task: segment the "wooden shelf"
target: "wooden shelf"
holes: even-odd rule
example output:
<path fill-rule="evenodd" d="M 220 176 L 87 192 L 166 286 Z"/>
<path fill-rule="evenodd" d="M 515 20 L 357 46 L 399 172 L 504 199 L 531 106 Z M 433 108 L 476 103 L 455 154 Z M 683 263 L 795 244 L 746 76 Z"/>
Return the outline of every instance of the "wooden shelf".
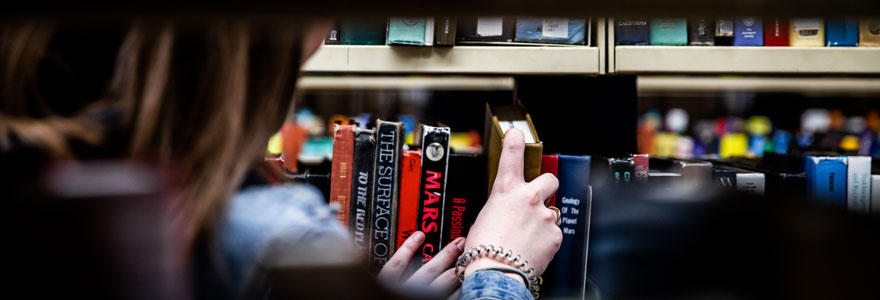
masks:
<path fill-rule="evenodd" d="M 789 74 L 793 73 L 812 74 L 880 74 L 880 48 L 854 47 L 741 47 L 719 46 L 711 47 L 689 46 L 615 46 L 613 52 L 613 66 L 608 67 L 618 73 L 772 73 Z"/>
<path fill-rule="evenodd" d="M 325 45 L 302 67 L 304 72 L 359 73 L 417 73 L 440 74 L 564 74 L 597 75 L 604 66 L 598 47 L 575 46 L 569 47 L 515 46 L 466 46 L 444 47 L 380 46 L 359 46 Z"/>

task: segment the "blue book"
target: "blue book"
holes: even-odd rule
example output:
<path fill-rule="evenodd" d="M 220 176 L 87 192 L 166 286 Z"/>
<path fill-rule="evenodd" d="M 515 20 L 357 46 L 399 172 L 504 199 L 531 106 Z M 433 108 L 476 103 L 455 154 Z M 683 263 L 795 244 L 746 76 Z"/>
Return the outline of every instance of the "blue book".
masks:
<path fill-rule="evenodd" d="M 827 46 L 857 46 L 859 39 L 858 26 L 859 26 L 857 18 L 830 18 L 826 20 L 826 26 L 825 30 Z"/>
<path fill-rule="evenodd" d="M 616 45 L 650 45 L 650 29 L 648 25 L 648 21 L 644 19 L 621 19 L 616 21 L 615 34 Z"/>
<path fill-rule="evenodd" d="M 580 299 L 584 298 L 585 288 L 590 212 L 591 206 L 590 171 L 591 156 L 558 155 L 558 171 L 559 187 L 557 191 L 556 205 L 561 210 L 563 240 L 559 250 L 551 261 L 543 275 L 543 283 L 541 287 L 541 295 L 550 298 L 569 298 Z"/>
<path fill-rule="evenodd" d="M 807 178 L 808 193 L 812 201 L 845 209 L 847 204 L 847 194 L 846 190 L 847 174 L 847 157 L 808 156 L 806 160 L 805 171 Z"/>
<path fill-rule="evenodd" d="M 763 26 L 762 19 L 753 17 L 748 17 L 744 18 L 736 18 L 734 26 L 734 35 L 733 46 L 763 46 Z"/>
<path fill-rule="evenodd" d="M 560 44 L 584 44 L 586 23 L 585 19 L 567 18 L 517 18 L 516 22 L 515 41 L 522 42 Z"/>

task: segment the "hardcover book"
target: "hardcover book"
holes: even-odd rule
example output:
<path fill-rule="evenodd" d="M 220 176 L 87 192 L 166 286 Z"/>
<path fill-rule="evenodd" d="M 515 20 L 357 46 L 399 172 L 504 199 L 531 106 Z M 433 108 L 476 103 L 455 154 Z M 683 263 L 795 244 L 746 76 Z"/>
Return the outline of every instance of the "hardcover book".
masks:
<path fill-rule="evenodd" d="M 727 190 L 735 190 L 737 186 L 737 177 L 736 170 L 724 168 L 717 168 L 712 170 L 712 179 L 716 186 L 722 189 Z"/>
<path fill-rule="evenodd" d="M 744 18 L 736 18 L 734 28 L 735 31 L 733 45 L 736 46 L 763 46 L 763 24 L 761 18 L 749 17 Z"/>
<path fill-rule="evenodd" d="M 633 154 L 632 157 L 634 164 L 634 174 L 635 182 L 640 183 L 645 183 L 649 181 L 649 173 L 650 169 L 649 160 L 649 154 Z"/>
<path fill-rule="evenodd" d="M 698 188 L 707 188 L 712 179 L 712 163 L 700 161 L 677 161 L 678 172 L 682 177 L 682 183 L 686 185 Z"/>
<path fill-rule="evenodd" d="M 557 191 L 559 198 L 557 202 L 561 215 L 561 228 L 563 235 L 563 240 L 559 249 L 543 275 L 543 283 L 541 287 L 542 296 L 550 298 L 566 298 L 583 299 L 585 292 L 591 205 L 592 198 L 591 189 L 589 185 L 591 156 L 558 155 L 559 159 L 559 187 Z"/>
<path fill-rule="evenodd" d="M 550 155 L 542 155 L 541 168 L 540 174 L 548 173 L 552 174 L 558 178 L 558 157 L 555 153 Z M 556 193 L 554 192 L 548 200 L 547 203 L 548 206 L 556 206 Z"/>
<path fill-rule="evenodd" d="M 401 167 L 400 186 L 397 227 L 397 241 L 396 246 L 398 249 L 411 234 L 418 230 L 419 204 L 419 193 L 421 174 L 421 149 L 417 150 L 403 150 L 401 156 Z"/>
<path fill-rule="evenodd" d="M 611 175 L 612 183 L 617 184 L 627 184 L 632 183 L 633 178 L 634 174 L 634 162 L 632 158 L 608 158 L 609 171 Z"/>
<path fill-rule="evenodd" d="M 485 157 L 477 154 L 465 154 L 451 153 L 449 157 L 449 161 L 446 196 L 442 229 L 441 246 L 447 245 L 457 238 L 467 236 L 469 230 L 475 221 L 477 216 L 487 200 L 483 189 L 485 185 L 485 172 L 483 168 L 485 164 Z"/>
<path fill-rule="evenodd" d="M 386 20 L 382 18 L 355 18 L 342 20 L 340 24 L 340 34 L 341 44 L 348 45 L 385 45 L 386 27 Z"/>
<path fill-rule="evenodd" d="M 859 39 L 858 28 L 859 27 L 857 18 L 828 18 L 826 21 L 826 34 L 827 46 L 848 46 L 853 47 L 858 46 Z"/>
<path fill-rule="evenodd" d="M 847 210 L 853 212 L 870 213 L 871 197 L 871 156 L 849 156 L 847 163 L 847 174 L 846 178 L 847 192 Z"/>
<path fill-rule="evenodd" d="M 399 17 L 393 17 L 389 19 L 388 25 L 387 44 L 392 45 L 404 45 L 427 46 L 433 45 L 434 37 L 434 29 L 433 18 Z"/>
<path fill-rule="evenodd" d="M 806 158 L 806 171 L 808 183 L 808 187 L 811 191 L 811 199 L 816 202 L 841 208 L 846 208 L 846 189 L 847 157 L 811 156 Z"/>
<path fill-rule="evenodd" d="M 789 29 L 788 20 L 784 18 L 770 18 L 764 20 L 764 46 L 789 46 Z"/>
<path fill-rule="evenodd" d="M 765 174 L 757 172 L 740 172 L 736 174 L 736 188 L 738 191 L 757 194 L 760 195 L 764 195 L 765 191 Z"/>
<path fill-rule="evenodd" d="M 790 32 L 790 46 L 801 47 L 821 47 L 825 45 L 824 40 L 825 36 L 824 29 L 824 21 L 820 18 L 801 18 L 797 19 L 793 19 L 790 24 L 791 29 Z"/>
<path fill-rule="evenodd" d="M 486 103 L 486 119 L 484 131 L 483 149 L 487 149 L 487 179 L 487 195 L 491 193 L 491 189 L 495 179 L 502 148 L 502 139 L 507 130 L 511 128 L 516 128 L 523 132 L 525 137 L 524 170 L 524 177 L 526 181 L 531 181 L 540 174 L 543 145 L 538 136 L 530 116 L 520 102 L 515 105 L 491 107 Z"/>
<path fill-rule="evenodd" d="M 616 34 L 615 41 L 616 45 L 650 45 L 650 29 L 648 25 L 648 21 L 644 19 L 621 19 L 616 21 L 615 36 Z"/>
<path fill-rule="evenodd" d="M 586 19 L 568 18 L 519 18 L 516 20 L 515 41 L 520 42 L 559 44 L 584 45 L 585 40 L 585 31 L 587 30 Z"/>
<path fill-rule="evenodd" d="M 687 23 L 686 19 L 678 18 L 656 18 L 650 20 L 650 45 L 669 45 L 673 46 L 682 45 L 687 45 L 688 41 L 687 27 Z"/>
<path fill-rule="evenodd" d="M 864 47 L 880 47 L 880 18 L 859 18 L 859 46 Z"/>
<path fill-rule="evenodd" d="M 715 24 L 713 20 L 704 17 L 690 18 L 687 23 L 688 27 L 688 33 L 689 45 L 696 46 L 713 46 L 715 43 Z"/>
<path fill-rule="evenodd" d="M 733 45 L 734 29 L 734 19 L 730 18 L 720 18 L 716 20 L 715 45 L 718 46 L 729 46 Z"/>
<path fill-rule="evenodd" d="M 326 36 L 325 37 L 324 44 L 332 45 L 341 43 L 340 34 L 340 23 L 338 22 L 334 22 L 330 30 Z"/>
<path fill-rule="evenodd" d="M 372 231 L 372 213 L 373 201 L 372 191 L 374 162 L 376 150 L 376 145 L 373 129 L 354 128 L 353 132 L 354 136 L 354 152 L 353 159 L 351 187 L 349 228 L 354 239 L 354 245 L 357 250 L 365 254 L 370 253 L 370 246 Z"/>
<path fill-rule="evenodd" d="M 421 145 L 423 154 L 419 198 L 419 230 L 425 234 L 426 238 L 418 252 L 422 264 L 426 263 L 436 255 L 442 246 L 441 241 L 441 233 L 444 213 L 443 211 L 446 199 L 446 185 L 448 177 L 449 142 L 450 132 L 449 127 L 437 127 L 422 125 L 421 129 L 422 139 Z"/>
<path fill-rule="evenodd" d="M 350 213 L 350 205 L 349 200 L 351 196 L 352 180 L 352 169 L 354 150 L 354 125 L 334 125 L 333 152 L 333 159 L 331 165 L 330 205 L 338 209 L 337 214 L 337 219 L 344 225 L 348 225 Z"/>
<path fill-rule="evenodd" d="M 457 22 L 455 18 L 449 17 L 439 17 L 435 19 L 434 40 L 434 46 L 453 46 L 455 43 Z"/>
<path fill-rule="evenodd" d="M 405 129 L 403 123 L 376 120 L 375 138 L 376 142 L 373 191 L 373 208 L 370 261 L 369 266 L 374 272 L 378 272 L 390 258 L 395 249 L 396 225 L 399 197 L 400 156 Z"/>
<path fill-rule="evenodd" d="M 872 215 L 880 215 L 880 175 L 871 175 L 871 184 L 872 188 L 871 197 L 871 207 Z"/>
<path fill-rule="evenodd" d="M 456 36 L 457 41 L 468 43 L 499 42 L 512 42 L 514 39 L 514 24 L 515 19 L 511 17 L 468 17 L 464 18 L 459 18 L 458 21 Z"/>

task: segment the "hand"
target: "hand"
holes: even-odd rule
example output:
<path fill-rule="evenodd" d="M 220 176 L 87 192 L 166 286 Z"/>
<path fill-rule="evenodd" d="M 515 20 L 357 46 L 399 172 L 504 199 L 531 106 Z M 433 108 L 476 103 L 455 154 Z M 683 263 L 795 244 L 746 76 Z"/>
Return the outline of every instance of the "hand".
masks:
<path fill-rule="evenodd" d="M 465 243 L 465 238 L 461 237 L 453 241 L 443 249 L 427 263 L 422 266 L 413 274 L 407 278 L 403 275 L 412 261 L 413 256 L 418 250 L 424 241 L 425 237 L 424 232 L 416 231 L 408 238 L 383 267 L 378 276 L 380 281 L 391 286 L 398 286 L 402 285 L 407 288 L 413 287 L 420 289 L 426 287 L 434 293 L 445 296 L 452 295 L 458 288 L 459 282 L 454 270 L 453 264 L 461 254 Z M 420 263 L 418 260 L 413 263 Z"/>
<path fill-rule="evenodd" d="M 530 276 L 540 276 L 561 245 L 562 239 L 562 232 L 555 222 L 557 217 L 556 212 L 546 207 L 545 202 L 558 188 L 558 180 L 552 174 L 543 174 L 527 184 L 523 178 L 524 139 L 522 132 L 516 129 L 509 129 L 505 136 L 497 174 L 492 191 L 484 207 L 480 212 L 468 235 L 465 249 L 470 249 L 480 244 L 502 246 L 505 251 L 512 250 L 514 255 L 519 255 L 528 262 L 528 267 L 536 269 Z M 493 258 L 480 258 L 472 261 L 465 270 L 465 277 L 482 268 L 510 265 Z M 514 274 L 506 274 L 521 281 L 522 278 Z"/>

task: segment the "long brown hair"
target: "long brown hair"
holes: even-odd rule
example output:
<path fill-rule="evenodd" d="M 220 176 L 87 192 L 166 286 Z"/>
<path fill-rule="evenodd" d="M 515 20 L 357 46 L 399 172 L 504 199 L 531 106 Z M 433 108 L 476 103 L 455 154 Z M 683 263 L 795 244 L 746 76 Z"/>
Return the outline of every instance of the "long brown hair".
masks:
<path fill-rule="evenodd" d="M 249 19 L 214 19 L 197 22 L 176 20 L 135 21 L 125 24 L 116 56 L 101 59 L 116 59 L 102 95 L 71 113 L 52 111 L 53 103 L 64 99 L 46 99 L 44 91 L 56 87 L 40 79 L 40 70 L 54 51 L 65 51 L 50 47 L 62 24 L 45 21 L 10 21 L 0 25 L 0 134 L 0 151 L 12 151 L 12 139 L 48 152 L 57 158 L 78 158 L 68 145 L 72 141 L 101 147 L 108 142 L 106 133 L 115 128 L 124 134 L 121 158 L 127 158 L 157 166 L 172 178 L 171 212 L 177 226 L 189 242 L 208 224 L 227 198 L 238 188 L 248 168 L 262 157 L 268 139 L 281 125 L 289 109 L 302 55 L 302 24 L 290 21 L 256 21 Z M 118 112 L 119 121 L 109 125 L 97 122 L 95 115 L 108 110 Z"/>

